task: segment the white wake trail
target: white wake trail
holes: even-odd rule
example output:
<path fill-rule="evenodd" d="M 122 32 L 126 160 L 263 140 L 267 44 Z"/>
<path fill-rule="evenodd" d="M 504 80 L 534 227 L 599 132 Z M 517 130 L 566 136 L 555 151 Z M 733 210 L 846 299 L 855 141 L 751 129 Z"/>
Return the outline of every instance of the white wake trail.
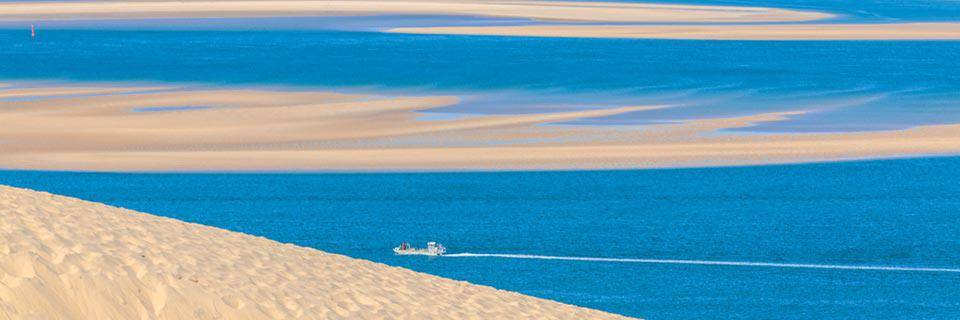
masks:
<path fill-rule="evenodd" d="M 555 260 L 578 261 L 609 262 L 661 264 L 698 265 L 725 266 L 758 267 L 789 268 L 822 269 L 857 270 L 892 271 L 925 272 L 950 273 L 960 273 L 960 269 L 948 268 L 909 267 L 891 266 L 847 265 L 785 263 L 728 261 L 692 260 L 660 259 L 641 259 L 619 258 L 585 257 L 553 256 L 517 254 L 491 254 L 469 253 L 445 254 L 441 257 L 485 257 L 519 259 Z"/>

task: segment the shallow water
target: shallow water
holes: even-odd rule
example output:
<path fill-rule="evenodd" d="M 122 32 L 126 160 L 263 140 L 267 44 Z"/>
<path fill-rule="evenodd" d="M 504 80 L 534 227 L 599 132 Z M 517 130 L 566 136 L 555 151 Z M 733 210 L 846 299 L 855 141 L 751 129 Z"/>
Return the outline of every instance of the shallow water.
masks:
<path fill-rule="evenodd" d="M 22 30 L 0 30 L 0 80 L 148 81 L 247 86 L 287 86 L 367 92 L 414 94 L 458 94 L 464 102 L 435 112 L 479 114 L 522 113 L 637 105 L 669 105 L 675 107 L 582 121 L 578 124 L 642 124 L 798 110 L 810 112 L 794 119 L 743 129 L 747 131 L 816 132 L 902 129 L 920 125 L 960 123 L 960 42 L 846 41 L 820 42 L 624 40 L 608 39 L 566 39 L 414 35 L 327 31 L 140 31 L 44 29 L 34 41 Z"/>
<path fill-rule="evenodd" d="M 738 318 L 743 319 L 839 319 L 860 318 L 907 319 L 952 319 L 960 316 L 960 273 L 911 270 L 915 268 L 959 269 L 960 261 L 960 185 L 953 178 L 960 174 L 960 158 L 927 159 L 732 168 L 628 171 L 384 174 L 133 174 L 0 172 L 0 184 L 29 187 L 234 230 L 527 294 L 650 319 Z M 419 245 L 434 240 L 445 244 L 451 253 L 467 253 L 548 256 L 566 259 L 491 257 L 397 257 L 389 250 L 403 240 Z M 797 264 L 821 266 L 816 268 L 789 267 Z"/>

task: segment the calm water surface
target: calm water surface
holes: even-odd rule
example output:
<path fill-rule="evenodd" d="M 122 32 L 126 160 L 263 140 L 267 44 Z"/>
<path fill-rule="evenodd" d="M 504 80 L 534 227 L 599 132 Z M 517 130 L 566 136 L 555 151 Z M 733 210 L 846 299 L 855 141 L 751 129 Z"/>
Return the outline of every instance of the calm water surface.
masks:
<path fill-rule="evenodd" d="M 387 16 L 242 19 L 176 19 L 89 21 L 38 21 L 41 30 L 37 39 L 29 39 L 28 23 L 0 23 L 0 80 L 152 81 L 241 86 L 257 85 L 418 94 L 457 94 L 464 102 L 437 112 L 471 114 L 523 113 L 638 105 L 669 105 L 673 108 L 576 121 L 580 124 L 650 124 L 691 119 L 751 115 L 764 112 L 807 111 L 788 120 L 741 129 L 754 132 L 835 132 L 895 129 L 960 122 L 960 41 L 704 41 L 581 39 L 382 34 L 373 31 L 392 27 L 442 25 L 519 25 L 543 22 L 504 18 L 393 15 Z M 841 15 L 836 22 L 960 22 L 960 0 L 661 0 L 665 3 L 765 6 L 833 12 Z"/>
<path fill-rule="evenodd" d="M 960 158 L 928 159 L 734 168 L 580 172 L 443 173 L 395 174 L 119 174 L 0 171 L 0 183 L 54 192 L 237 231 L 574 304 L 652 319 L 700 319 L 705 318 L 776 319 L 957 319 L 960 314 L 960 273 L 689 265 L 462 257 L 456 258 L 397 257 L 389 250 L 403 240 L 419 244 L 434 240 L 447 244 L 451 253 L 461 252 L 560 256 L 920 267 L 960 268 L 960 182 Z"/>
<path fill-rule="evenodd" d="M 37 40 L 30 40 L 28 31 L 0 29 L 0 80 L 156 81 L 213 85 L 295 87 L 414 94 L 455 94 L 463 97 L 463 103 L 435 111 L 472 114 L 522 113 L 635 105 L 669 105 L 673 108 L 577 121 L 581 124 L 648 124 L 688 119 L 751 115 L 756 113 L 803 110 L 810 112 L 790 119 L 743 129 L 747 131 L 818 132 L 901 129 L 917 125 L 960 123 L 960 42 L 806 42 L 696 41 L 526 38 L 412 35 L 332 31 L 142 31 L 45 29 Z"/>

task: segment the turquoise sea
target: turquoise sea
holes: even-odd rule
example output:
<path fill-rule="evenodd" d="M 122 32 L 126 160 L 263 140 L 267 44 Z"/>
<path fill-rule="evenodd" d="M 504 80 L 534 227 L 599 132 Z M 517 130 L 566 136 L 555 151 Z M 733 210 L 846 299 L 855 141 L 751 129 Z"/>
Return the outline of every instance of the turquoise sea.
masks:
<path fill-rule="evenodd" d="M 578 39 L 392 34 L 377 32 L 388 27 L 443 25 L 509 25 L 537 23 L 520 19 L 396 15 L 364 17 L 318 17 L 243 19 L 179 19 L 84 21 L 36 21 L 40 28 L 37 40 L 30 39 L 27 24 L 0 21 L 0 79 L 185 82 L 200 85 L 264 86 L 403 94 L 454 94 L 463 97 L 463 103 L 433 112 L 473 114 L 517 113 L 639 105 L 669 105 L 675 107 L 575 122 L 579 124 L 644 124 L 784 111 L 806 111 L 789 120 L 736 130 L 751 132 L 835 132 L 902 129 L 917 125 L 960 123 L 960 41 L 721 41 Z M 960 21 L 960 2 L 953 0 L 875 0 L 853 1 L 827 0 L 678 0 L 658 2 L 781 7 L 837 13 L 836 22 L 903 22 Z"/>
<path fill-rule="evenodd" d="M 921 159 L 731 168 L 623 171 L 464 173 L 130 174 L 0 171 L 0 183 L 32 188 L 210 225 L 560 301 L 650 319 L 960 319 L 960 183 L 960 158 Z M 150 21 L 72 22 L 40 21 L 37 39 L 29 39 L 29 25 L 0 22 L 0 81 L 171 83 L 195 88 L 244 87 L 427 95 L 454 94 L 464 98 L 460 104 L 433 111 L 468 115 L 536 112 L 666 103 L 674 108 L 575 121 L 579 125 L 635 125 L 796 110 L 809 112 L 784 121 L 737 129 L 732 134 L 760 132 L 838 132 L 901 129 L 921 125 L 960 123 L 960 41 L 704 41 L 581 39 L 385 34 L 378 31 L 393 26 L 452 24 L 463 25 L 539 23 L 517 19 L 421 16 L 382 16 L 347 18 L 221 19 L 170 19 Z M 765 6 L 827 11 L 842 14 L 834 22 L 960 21 L 960 2 L 953 0 L 679 0 L 657 2 Z M 389 249 L 404 240 L 417 244 L 435 239 L 455 253 L 476 254 L 431 259 L 393 256 Z M 142 106 L 141 112 L 204 106 Z"/>
<path fill-rule="evenodd" d="M 695 118 L 740 116 L 766 112 L 801 110 L 812 112 L 790 120 L 747 129 L 751 131 L 818 132 L 899 129 L 924 124 L 960 123 L 960 42 L 800 42 L 621 40 L 399 35 L 370 32 L 320 31 L 229 31 L 43 30 L 40 41 L 33 41 L 21 30 L 1 30 L 0 35 L 0 79 L 187 82 L 200 85 L 273 86 L 414 94 L 457 94 L 464 97 L 462 104 L 436 111 L 451 113 L 517 113 L 665 103 L 677 107 L 616 117 L 584 120 L 584 124 L 644 124 Z"/>

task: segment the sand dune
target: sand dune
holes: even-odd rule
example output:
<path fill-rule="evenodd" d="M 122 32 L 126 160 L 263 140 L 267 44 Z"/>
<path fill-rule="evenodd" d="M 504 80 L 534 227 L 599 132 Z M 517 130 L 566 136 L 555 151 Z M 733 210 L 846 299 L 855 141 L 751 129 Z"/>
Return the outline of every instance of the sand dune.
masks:
<path fill-rule="evenodd" d="M 75 19 L 145 18 L 164 17 L 262 17 L 375 14 L 462 15 L 520 18 L 567 21 L 610 22 L 748 22 L 803 21 L 827 18 L 833 15 L 823 13 L 769 8 L 599 2 L 568 2 L 519 0 L 515 1 L 497 0 L 443 0 L 439 1 L 409 0 L 288 0 L 266 1 L 251 0 L 241 1 L 196 1 L 95 1 L 11 3 L 0 3 L 0 20 Z"/>
<path fill-rule="evenodd" d="M 741 40 L 960 40 L 960 23 L 899 23 L 897 24 L 796 24 L 754 25 L 617 25 L 515 26 L 395 28 L 389 31 L 400 33 L 481 35 L 555 37 L 624 38 L 657 39 Z"/>
<path fill-rule="evenodd" d="M 496 289 L 438 277 L 223 230 L 150 215 L 66 197 L 0 185 L 0 310 L 0 319 L 428 319 L 617 319 L 623 317 Z"/>
<path fill-rule="evenodd" d="M 723 131 L 800 115 L 804 110 L 729 118 L 691 120 L 679 123 L 639 126 L 587 126 L 555 125 L 571 120 L 642 111 L 670 106 L 638 106 L 609 109 L 514 115 L 475 115 L 443 120 L 420 120 L 420 112 L 457 103 L 457 96 L 386 96 L 316 92 L 253 90 L 200 90 L 171 88 L 159 92 L 107 94 L 88 96 L 54 96 L 60 92 L 71 92 L 70 86 L 42 90 L 52 98 L 0 101 L 0 168 L 109 171 L 364 170 L 409 170 L 600 169 L 742 165 L 932 155 L 960 154 L 960 125 L 929 126 L 897 131 L 788 134 L 736 134 Z M 178 106 L 201 107 L 181 111 Z M 116 90 L 135 90 L 131 87 Z"/>

